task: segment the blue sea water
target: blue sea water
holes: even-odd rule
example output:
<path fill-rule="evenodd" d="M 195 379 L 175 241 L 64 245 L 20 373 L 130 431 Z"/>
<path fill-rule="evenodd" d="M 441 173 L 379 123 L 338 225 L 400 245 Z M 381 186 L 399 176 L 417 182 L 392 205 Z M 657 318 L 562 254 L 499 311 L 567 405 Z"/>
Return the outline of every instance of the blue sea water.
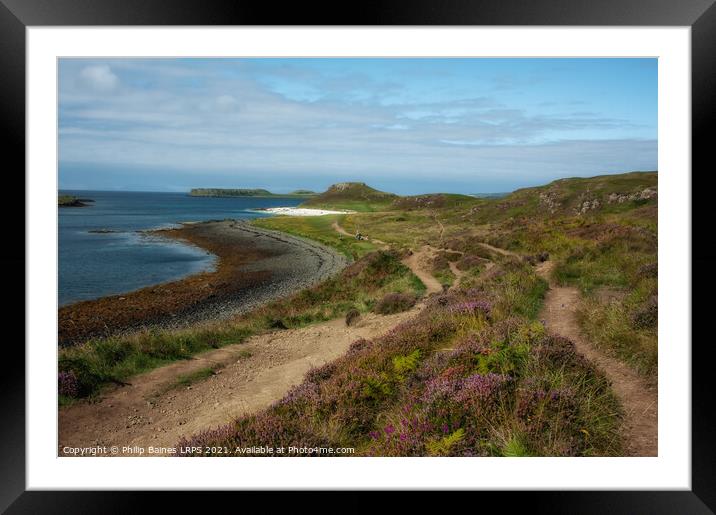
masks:
<path fill-rule="evenodd" d="M 202 249 L 163 238 L 141 234 L 136 231 L 173 226 L 181 222 L 231 218 L 246 219 L 269 216 L 252 210 L 258 208 L 298 205 L 303 200 L 295 198 L 253 198 L 247 197 L 225 198 L 192 197 L 182 193 L 80 191 L 63 190 L 59 193 L 95 200 L 88 207 L 74 208 L 59 208 L 58 236 L 59 254 L 58 300 L 60 305 L 127 292 L 154 284 L 178 279 L 214 267 L 215 257 Z M 93 230 L 117 231 L 108 233 L 92 233 Z"/>

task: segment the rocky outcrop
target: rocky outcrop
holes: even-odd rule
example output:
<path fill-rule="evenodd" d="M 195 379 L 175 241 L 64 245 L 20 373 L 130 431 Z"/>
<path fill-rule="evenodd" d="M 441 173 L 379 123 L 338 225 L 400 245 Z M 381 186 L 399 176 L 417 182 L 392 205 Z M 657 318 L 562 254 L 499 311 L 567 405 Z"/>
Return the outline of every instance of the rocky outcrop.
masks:
<path fill-rule="evenodd" d="M 557 200 L 558 194 L 556 191 L 547 191 L 539 193 L 540 204 L 544 205 L 552 215 L 561 207 L 561 203 Z"/>
<path fill-rule="evenodd" d="M 657 197 L 657 187 L 652 188 L 650 187 L 643 190 L 630 193 L 613 193 L 608 196 L 607 202 L 610 204 L 618 203 L 620 204 L 626 202 L 640 200 L 648 200 Z"/>
<path fill-rule="evenodd" d="M 579 215 L 584 214 L 591 210 L 596 210 L 601 206 L 601 202 L 598 199 L 595 198 L 583 200 L 578 204 L 574 212 Z"/>

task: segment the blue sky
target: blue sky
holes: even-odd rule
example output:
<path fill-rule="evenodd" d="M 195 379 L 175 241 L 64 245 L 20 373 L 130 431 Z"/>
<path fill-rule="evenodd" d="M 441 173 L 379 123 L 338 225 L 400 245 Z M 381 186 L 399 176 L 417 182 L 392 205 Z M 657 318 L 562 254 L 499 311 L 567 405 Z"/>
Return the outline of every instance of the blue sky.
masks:
<path fill-rule="evenodd" d="M 401 194 L 428 192 L 499 192 L 548 182 L 557 178 L 657 169 L 657 59 L 276 59 L 61 59 L 59 65 L 59 183 L 61 189 L 185 191 L 193 187 L 265 187 L 281 193 L 299 188 L 322 190 L 334 182 L 355 180 Z"/>

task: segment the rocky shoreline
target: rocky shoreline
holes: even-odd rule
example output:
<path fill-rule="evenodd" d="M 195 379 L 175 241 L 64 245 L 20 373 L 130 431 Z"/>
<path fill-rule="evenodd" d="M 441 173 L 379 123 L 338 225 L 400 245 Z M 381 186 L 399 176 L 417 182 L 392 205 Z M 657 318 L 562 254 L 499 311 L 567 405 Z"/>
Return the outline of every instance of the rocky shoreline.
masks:
<path fill-rule="evenodd" d="M 348 263 L 347 259 L 333 250 L 318 243 L 275 231 L 255 227 L 244 221 L 225 220 L 185 224 L 181 228 L 158 230 L 151 233 L 195 244 L 219 257 L 216 270 L 193 275 L 178 281 L 151 286 L 129 293 L 80 302 L 58 309 L 58 341 L 61 346 L 78 344 L 95 337 L 103 337 L 150 328 L 176 328 L 206 321 L 226 319 L 243 313 L 274 300 L 287 296 L 318 283 L 340 272 Z"/>
<path fill-rule="evenodd" d="M 95 200 L 86 198 L 79 198 L 65 195 L 58 197 L 58 207 L 62 208 L 71 207 L 88 207 Z"/>

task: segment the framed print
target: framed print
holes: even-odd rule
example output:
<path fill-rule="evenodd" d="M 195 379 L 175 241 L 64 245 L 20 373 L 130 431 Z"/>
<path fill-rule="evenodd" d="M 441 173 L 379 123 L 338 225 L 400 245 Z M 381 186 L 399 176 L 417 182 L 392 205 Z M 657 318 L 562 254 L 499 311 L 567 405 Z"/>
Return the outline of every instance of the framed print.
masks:
<path fill-rule="evenodd" d="M 694 316 L 710 304 L 692 300 L 692 276 L 706 290 L 713 250 L 707 225 L 708 188 L 692 188 L 693 169 L 711 160 L 705 129 L 711 118 L 716 11 L 708 0 L 672 6 L 642 2 L 607 2 L 586 9 L 567 2 L 536 2 L 526 11 L 512 2 L 368 7 L 350 20 L 326 10 L 318 23 L 308 10 L 276 13 L 249 3 L 162 9 L 159 3 L 2 2 L 5 146 L 20 163 L 7 171 L 14 191 L 24 190 L 24 227 L 8 216 L 8 268 L 25 268 L 25 349 L 7 344 L 13 358 L 3 379 L 8 415 L 3 431 L 3 507 L 10 512 L 100 511 L 110 498 L 129 509 L 133 490 L 511 490 L 542 512 L 712 512 L 715 502 L 707 346 L 693 331 Z"/>

